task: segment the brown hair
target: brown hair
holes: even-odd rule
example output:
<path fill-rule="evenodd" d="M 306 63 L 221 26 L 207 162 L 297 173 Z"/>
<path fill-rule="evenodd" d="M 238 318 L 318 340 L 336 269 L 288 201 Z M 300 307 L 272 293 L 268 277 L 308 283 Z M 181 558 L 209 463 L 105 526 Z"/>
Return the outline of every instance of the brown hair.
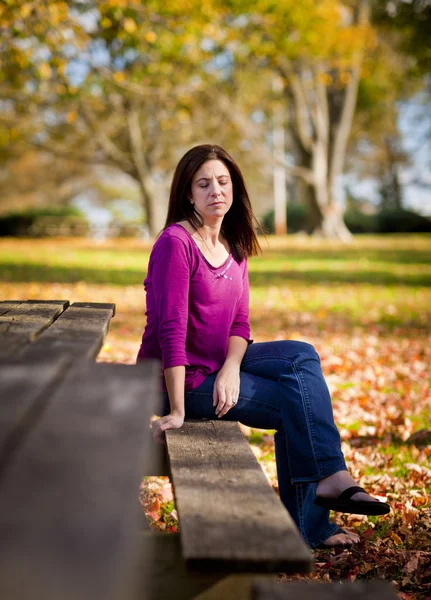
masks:
<path fill-rule="evenodd" d="M 164 229 L 170 225 L 186 219 L 196 230 L 203 226 L 203 221 L 190 201 L 192 179 L 197 170 L 206 162 L 210 160 L 218 160 L 224 163 L 230 174 L 233 187 L 233 203 L 223 220 L 221 232 L 227 241 L 235 258 L 240 261 L 244 258 L 258 254 L 260 248 L 254 228 L 254 226 L 261 227 L 253 214 L 251 204 L 242 174 L 234 159 L 220 146 L 206 144 L 193 147 L 180 160 L 175 171 L 171 186 L 168 211 Z"/>

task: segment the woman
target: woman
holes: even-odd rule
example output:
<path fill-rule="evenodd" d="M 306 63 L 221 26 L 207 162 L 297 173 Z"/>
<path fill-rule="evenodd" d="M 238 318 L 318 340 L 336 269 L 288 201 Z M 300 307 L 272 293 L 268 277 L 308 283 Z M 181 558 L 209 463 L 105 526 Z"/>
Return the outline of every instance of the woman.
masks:
<path fill-rule="evenodd" d="M 154 438 L 160 442 L 166 430 L 182 427 L 185 418 L 198 418 L 237 420 L 251 427 L 276 430 L 275 447 L 280 496 L 310 547 L 351 545 L 360 541 L 357 534 L 344 531 L 329 521 L 329 509 L 361 514 L 386 514 L 390 507 L 369 496 L 348 473 L 340 446 L 340 438 L 334 423 L 330 396 L 322 374 L 318 355 L 311 345 L 297 341 L 280 341 L 253 344 L 250 338 L 247 257 L 257 254 L 259 246 L 253 227 L 255 220 L 241 171 L 231 156 L 219 146 L 201 145 L 189 150 L 178 164 L 172 183 L 166 223 L 152 250 L 145 286 L 147 297 L 147 322 L 137 360 L 157 358 L 162 361 L 165 407 L 164 416 L 153 422 Z"/>

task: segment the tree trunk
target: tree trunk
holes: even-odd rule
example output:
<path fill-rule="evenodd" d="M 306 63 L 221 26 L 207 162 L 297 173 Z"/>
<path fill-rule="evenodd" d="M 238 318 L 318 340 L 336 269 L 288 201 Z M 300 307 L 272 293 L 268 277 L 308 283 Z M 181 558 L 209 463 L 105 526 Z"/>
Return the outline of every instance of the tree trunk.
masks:
<path fill-rule="evenodd" d="M 287 234 L 287 217 L 286 212 L 287 206 L 287 185 L 286 168 L 283 163 L 285 159 L 285 137 L 284 112 L 280 106 L 275 106 L 273 113 L 273 127 L 272 131 L 273 139 L 273 155 L 274 159 L 273 172 L 274 215 L 275 232 L 278 236 Z M 273 80 L 273 90 L 277 92 L 282 91 L 283 83 L 279 78 Z"/>
<path fill-rule="evenodd" d="M 337 187 L 343 174 L 347 144 L 351 129 L 356 105 L 363 51 L 358 51 L 353 58 L 349 71 L 344 73 L 344 86 L 339 84 L 337 71 L 330 72 L 322 65 L 294 66 L 281 60 L 278 69 L 285 81 L 285 93 L 289 103 L 290 125 L 297 152 L 297 166 L 309 188 L 306 195 L 309 212 L 308 233 L 328 237 L 333 237 L 347 241 L 352 237 L 343 220 L 343 209 L 340 204 L 337 192 Z M 358 0 L 355 11 L 352 15 L 353 22 L 358 25 L 368 22 L 369 0 Z M 329 77 L 333 82 L 328 84 L 322 82 Z"/>
<path fill-rule="evenodd" d="M 148 228 L 148 232 L 151 238 L 155 238 L 163 228 L 166 219 L 168 203 L 168 189 L 162 185 L 157 185 L 144 179 L 145 180 L 140 179 L 139 174 L 135 172 L 134 177 L 139 185 L 141 193 L 143 207 L 146 215 L 146 223 Z"/>
<path fill-rule="evenodd" d="M 326 165 L 331 162 L 327 154 L 327 148 L 323 145 L 317 146 L 313 145 L 312 152 L 307 152 L 302 145 L 297 145 L 298 164 L 312 174 L 307 181 L 301 181 L 301 199 L 307 207 L 307 217 L 306 230 L 308 234 L 328 238 L 334 238 L 346 241 L 351 240 L 352 236 L 345 224 L 343 217 L 344 211 L 336 201 L 336 193 L 332 186 L 336 184 L 336 180 L 332 185 Z"/>
<path fill-rule="evenodd" d="M 331 202 L 323 206 L 320 203 L 319 198 L 322 194 L 320 189 L 319 191 L 315 185 L 304 185 L 303 194 L 303 198 L 308 208 L 307 223 L 306 230 L 308 234 L 331 239 L 332 238 L 339 239 L 347 242 L 351 240 L 352 235 L 345 224 L 343 216 L 344 211 L 337 203 Z M 329 196 L 332 192 L 327 188 L 325 193 Z"/>

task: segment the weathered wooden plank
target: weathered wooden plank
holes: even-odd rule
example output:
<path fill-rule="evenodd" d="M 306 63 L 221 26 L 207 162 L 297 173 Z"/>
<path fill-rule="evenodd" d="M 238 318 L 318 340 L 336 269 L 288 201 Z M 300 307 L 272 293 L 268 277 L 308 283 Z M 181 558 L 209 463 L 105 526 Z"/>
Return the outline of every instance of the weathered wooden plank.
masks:
<path fill-rule="evenodd" d="M 138 564 L 138 574 L 139 584 L 135 600 L 221 600 L 250 600 L 251 588 L 254 583 L 268 580 L 275 577 L 266 575 L 262 576 L 251 574 L 230 575 L 226 573 L 192 570 L 187 567 L 181 553 L 179 534 L 147 532 L 139 534 L 140 553 L 141 557 Z"/>
<path fill-rule="evenodd" d="M 91 359 L 96 357 L 107 335 L 110 321 L 115 311 L 115 304 L 81 303 L 74 303 L 32 344 L 22 352 L 22 356 L 29 360 L 42 356 L 46 359 L 62 354 L 77 359 Z"/>
<path fill-rule="evenodd" d="M 209 572 L 190 571 L 187 567 L 181 554 L 179 535 L 170 533 L 145 532 L 139 534 L 140 558 L 137 565 L 138 578 L 139 584 L 137 588 L 136 600 L 190 600 L 203 591 L 208 589 L 224 577 L 224 574 L 213 573 Z"/>
<path fill-rule="evenodd" d="M 311 570 L 311 553 L 299 533 L 291 518 L 272 489 L 236 422 L 202 421 L 198 422 L 186 422 L 181 429 L 166 431 L 168 453 L 180 523 L 181 539 L 184 558 L 189 566 L 200 568 L 224 569 L 229 571 L 282 572 L 307 572 Z"/>
<path fill-rule="evenodd" d="M 68 367 L 67 361 L 59 359 L 50 363 L 43 362 L 29 364 L 15 361 L 0 364 L 0 478 L 2 470 L 11 459 L 12 454 L 20 444 L 27 433 L 33 426 L 35 421 L 41 414 L 51 394 Z"/>
<path fill-rule="evenodd" d="M 10 357 L 17 354 L 27 345 L 45 330 L 68 306 L 70 302 L 57 300 L 49 301 L 36 301 L 38 300 L 19 303 L 14 306 L 9 303 L 9 309 L 0 315 L 0 358 Z"/>
<path fill-rule="evenodd" d="M 159 396 L 159 365 L 144 363 L 134 366 L 81 363 L 78 371 L 72 370 L 54 394 L 44 414 L 15 456 L 0 480 L 0 581 L 1 596 L 10 600 L 60 598 L 64 600 L 127 599 L 134 596 L 133 576 L 136 572 L 137 544 L 136 529 L 141 509 L 138 501 L 139 485 L 141 477 L 144 440 L 148 435 L 147 421 Z"/>
<path fill-rule="evenodd" d="M 146 470 L 142 475 L 149 476 L 166 476 L 170 477 L 171 475 L 166 452 L 166 447 L 162 445 L 154 443 L 154 446 L 149 459 L 146 466 Z"/>
<path fill-rule="evenodd" d="M 260 582 L 253 585 L 251 597 L 252 600 L 314 600 L 317 598 L 320 600 L 397 600 L 397 595 L 394 589 L 389 583 L 378 580 L 367 582 L 346 582 L 342 583 L 338 582 L 330 583 L 308 582 L 287 582 L 283 583 L 271 582 Z"/>
<path fill-rule="evenodd" d="M 194 597 L 193 600 L 250 600 L 252 587 L 259 582 L 276 581 L 276 577 L 274 574 L 270 575 L 237 574 L 226 577 L 216 584 L 207 590 Z"/>
<path fill-rule="evenodd" d="M 21 304 L 22 304 L 22 301 L 1 301 L 0 304 L 0 316 L 1 316 L 6 313 L 15 308 Z"/>

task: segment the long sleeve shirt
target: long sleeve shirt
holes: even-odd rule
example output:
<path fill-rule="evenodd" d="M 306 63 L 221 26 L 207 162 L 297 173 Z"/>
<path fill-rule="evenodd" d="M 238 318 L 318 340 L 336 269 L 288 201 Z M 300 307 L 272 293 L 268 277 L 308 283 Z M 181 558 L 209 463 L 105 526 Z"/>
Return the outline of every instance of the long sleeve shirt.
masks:
<path fill-rule="evenodd" d="M 186 366 L 185 389 L 190 390 L 200 385 L 208 375 L 217 371 L 223 366 L 227 353 L 229 336 L 241 336 L 250 343 L 249 306 L 249 291 L 247 259 L 237 262 L 231 254 L 221 266 L 215 267 L 208 262 L 192 237 L 181 225 L 173 224 L 162 233 L 153 247 L 150 257 L 147 276 L 144 282 L 146 293 L 146 325 L 137 359 L 158 358 L 162 363 L 162 369 L 183 365 Z"/>

